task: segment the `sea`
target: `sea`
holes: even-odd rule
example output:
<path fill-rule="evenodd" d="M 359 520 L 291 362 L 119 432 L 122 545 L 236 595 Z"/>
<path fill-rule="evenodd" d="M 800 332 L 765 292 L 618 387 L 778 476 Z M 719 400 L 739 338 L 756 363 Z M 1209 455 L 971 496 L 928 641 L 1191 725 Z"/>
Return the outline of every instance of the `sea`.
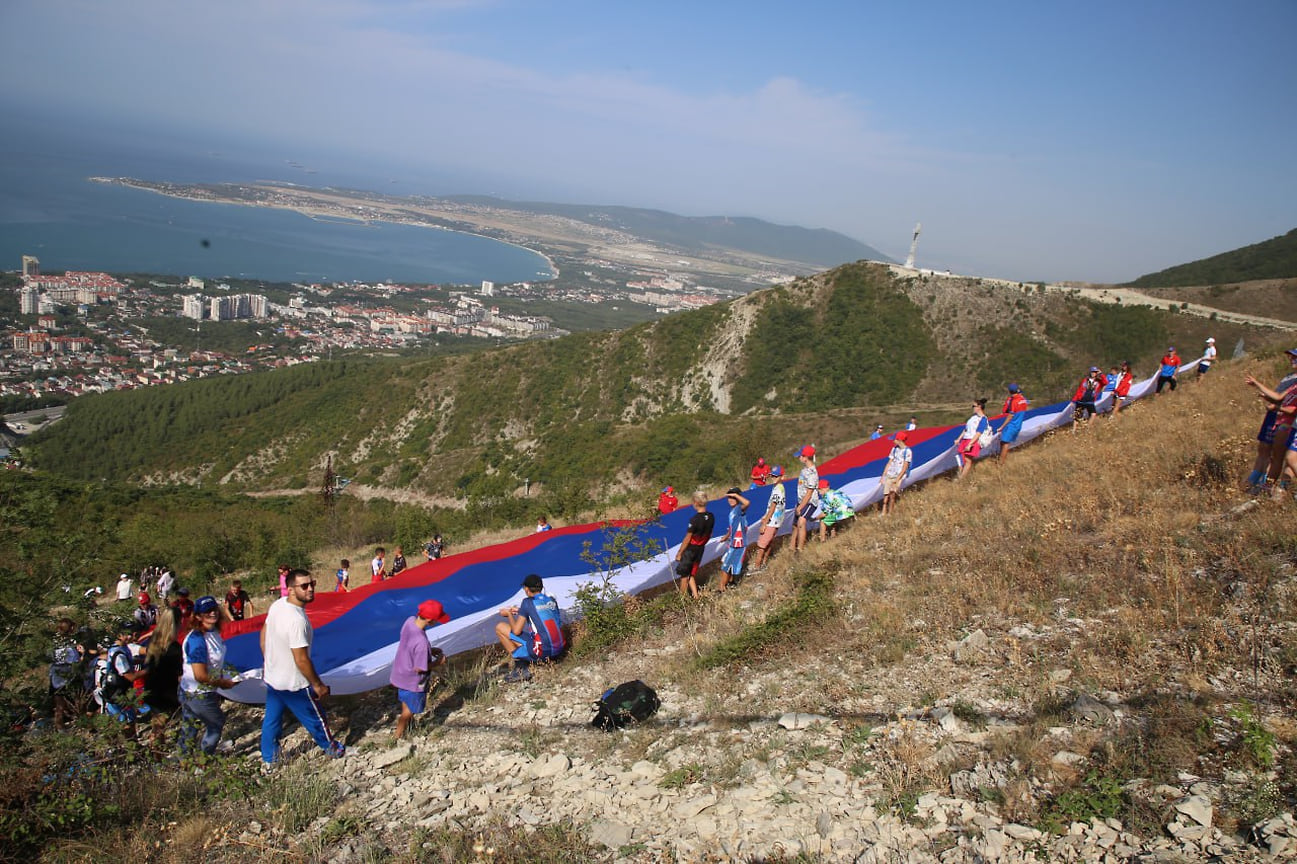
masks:
<path fill-rule="evenodd" d="M 24 254 L 38 257 L 42 271 L 77 270 L 263 280 L 270 282 L 335 282 L 348 281 L 438 284 L 475 284 L 485 280 L 503 283 L 554 278 L 547 258 L 531 250 L 476 235 L 409 225 L 320 220 L 291 211 L 171 198 L 150 191 L 92 182 L 91 177 L 126 177 L 174 183 L 248 183 L 271 180 L 307 186 L 361 189 L 400 195 L 419 191 L 394 171 L 339 169 L 292 152 L 239 152 L 207 143 L 126 132 L 79 131 L 74 125 L 29 125 L 0 135 L 0 270 L 18 270 Z"/>

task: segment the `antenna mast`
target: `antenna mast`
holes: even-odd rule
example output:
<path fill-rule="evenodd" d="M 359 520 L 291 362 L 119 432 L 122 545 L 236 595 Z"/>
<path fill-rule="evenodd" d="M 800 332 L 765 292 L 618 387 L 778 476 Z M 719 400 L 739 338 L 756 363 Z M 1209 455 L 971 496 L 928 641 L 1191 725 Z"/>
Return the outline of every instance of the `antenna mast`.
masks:
<path fill-rule="evenodd" d="M 921 223 L 916 222 L 912 237 L 912 241 L 906 261 L 904 266 L 909 269 L 913 269 L 915 265 L 915 256 L 921 230 Z"/>

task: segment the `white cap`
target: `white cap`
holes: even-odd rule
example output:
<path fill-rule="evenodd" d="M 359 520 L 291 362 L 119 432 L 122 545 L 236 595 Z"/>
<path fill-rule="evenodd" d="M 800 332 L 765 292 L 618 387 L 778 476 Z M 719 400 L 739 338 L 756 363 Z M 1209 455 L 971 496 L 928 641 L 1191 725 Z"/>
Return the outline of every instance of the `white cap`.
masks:
<path fill-rule="evenodd" d="M 123 573 L 119 576 L 119 580 L 124 579 L 130 579 L 130 578 L 127 573 Z"/>
<path fill-rule="evenodd" d="M 1209 337 L 1206 341 L 1208 343 L 1213 343 L 1216 341 L 1213 337 Z"/>

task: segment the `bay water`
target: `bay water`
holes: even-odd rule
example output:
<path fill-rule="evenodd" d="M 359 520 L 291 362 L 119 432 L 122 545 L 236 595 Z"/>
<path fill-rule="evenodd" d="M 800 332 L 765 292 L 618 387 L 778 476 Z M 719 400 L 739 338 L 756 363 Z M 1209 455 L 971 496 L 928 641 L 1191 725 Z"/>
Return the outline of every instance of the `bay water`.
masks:
<path fill-rule="evenodd" d="M 292 211 L 172 198 L 144 190 L 89 181 L 91 176 L 124 177 L 175 183 L 248 183 L 260 180 L 285 181 L 307 186 L 379 190 L 398 181 L 353 171 L 317 170 L 296 160 L 234 154 L 192 143 L 100 131 L 80 135 L 75 127 L 26 127 L 0 135 L 0 270 L 18 270 L 23 255 L 37 256 L 43 271 L 68 270 L 169 274 L 217 279 L 233 277 L 281 282 L 374 281 L 465 284 L 543 280 L 553 277 L 546 258 L 532 251 L 479 236 L 410 225 L 319 220 Z M 408 194 L 394 189 L 385 194 Z"/>

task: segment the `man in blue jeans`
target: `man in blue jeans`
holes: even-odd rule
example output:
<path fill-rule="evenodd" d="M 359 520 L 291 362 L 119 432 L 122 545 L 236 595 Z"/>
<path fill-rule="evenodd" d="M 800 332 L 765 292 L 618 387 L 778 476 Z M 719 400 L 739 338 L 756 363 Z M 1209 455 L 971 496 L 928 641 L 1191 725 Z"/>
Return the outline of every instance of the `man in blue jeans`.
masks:
<path fill-rule="evenodd" d="M 344 745 L 330 736 L 321 706 L 331 691 L 316 672 L 310 654 L 313 632 L 304 607 L 314 600 L 316 583 L 308 571 L 295 568 L 288 573 L 285 582 L 289 593 L 272 604 L 261 631 L 261 646 L 264 659 L 263 677 L 266 687 L 266 702 L 261 735 L 262 762 L 270 764 L 279 759 L 279 739 L 284 709 L 291 711 L 320 747 L 332 757 L 342 757 L 346 751 Z"/>

